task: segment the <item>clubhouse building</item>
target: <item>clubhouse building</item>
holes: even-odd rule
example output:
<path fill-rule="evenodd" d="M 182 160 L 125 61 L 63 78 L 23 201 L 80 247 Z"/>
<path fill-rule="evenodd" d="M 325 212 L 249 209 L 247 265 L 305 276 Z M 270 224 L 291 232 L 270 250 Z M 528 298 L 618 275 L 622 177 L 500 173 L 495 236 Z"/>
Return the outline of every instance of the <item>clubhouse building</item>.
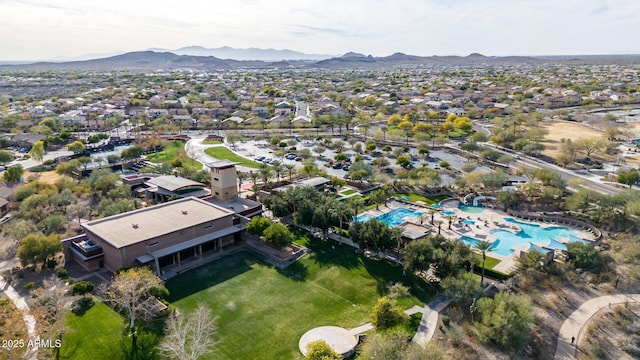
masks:
<path fill-rule="evenodd" d="M 66 261 L 74 260 L 88 271 L 94 271 L 102 268 L 115 272 L 123 268 L 133 266 L 149 266 L 160 276 L 164 276 L 167 270 L 174 271 L 190 267 L 206 258 L 238 245 L 242 242 L 242 233 L 249 218 L 263 212 L 261 203 L 237 197 L 237 181 L 235 163 L 227 162 L 216 162 L 209 165 L 212 176 L 211 196 L 203 198 L 190 196 L 132 211 L 82 223 L 84 234 L 62 240 Z M 176 183 L 181 180 L 170 179 Z"/>

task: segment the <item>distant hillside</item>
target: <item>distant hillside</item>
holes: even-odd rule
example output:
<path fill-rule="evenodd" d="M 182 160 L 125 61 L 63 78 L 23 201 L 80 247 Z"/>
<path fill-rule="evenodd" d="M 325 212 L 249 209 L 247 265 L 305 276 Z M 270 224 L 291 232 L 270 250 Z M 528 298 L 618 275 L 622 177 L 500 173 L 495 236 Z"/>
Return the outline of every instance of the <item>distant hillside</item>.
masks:
<path fill-rule="evenodd" d="M 9 65 L 1 65 L 0 69 L 13 70 L 47 71 L 52 70 L 88 70 L 101 71 L 124 70 L 136 71 L 166 69 L 183 69 L 188 68 L 195 69 L 218 70 L 227 70 L 245 68 L 263 67 L 265 63 L 258 61 L 247 61 L 225 60 L 210 56 L 194 56 L 178 55 L 168 52 L 141 51 L 143 52 L 131 52 L 119 55 L 98 59 L 81 61 L 63 62 L 59 63 L 55 62 L 40 62 L 31 64 Z"/>
<path fill-rule="evenodd" d="M 278 50 L 274 49 L 249 48 L 245 49 L 234 48 L 226 46 L 218 48 L 207 48 L 200 46 L 189 46 L 173 50 L 161 49 L 150 49 L 156 51 L 171 52 L 180 55 L 205 56 L 213 56 L 222 59 L 229 59 L 246 61 L 249 60 L 266 61 L 271 62 L 275 61 L 300 60 L 314 61 L 331 58 L 333 55 L 319 54 L 308 54 L 287 49 Z"/>
<path fill-rule="evenodd" d="M 459 56 L 436 56 L 424 57 L 399 53 L 395 53 L 389 56 L 377 57 L 350 52 L 338 57 L 318 61 L 306 60 L 279 60 L 267 61 L 222 59 L 218 57 L 197 55 L 178 55 L 170 52 L 142 51 L 129 53 L 97 59 L 81 61 L 61 62 L 41 62 L 29 64 L 0 65 L 0 70 L 48 71 L 55 70 L 106 71 L 124 70 L 131 71 L 141 71 L 187 69 L 216 70 L 304 68 L 337 69 L 380 68 L 395 66 L 474 66 L 489 65 L 530 64 L 534 65 L 546 63 L 565 64 L 621 64 L 640 63 L 640 55 L 556 56 L 535 57 L 513 56 L 501 57 L 487 56 L 476 53 L 471 54 L 465 57 Z M 210 49 L 199 47 L 190 47 L 183 51 L 207 53 Z M 283 54 L 283 50 L 273 50 Z"/>
<path fill-rule="evenodd" d="M 535 64 L 547 62 L 544 60 L 532 57 L 489 57 L 476 53 L 470 55 L 465 57 L 457 56 L 434 56 L 426 57 L 397 53 L 384 57 L 379 57 L 365 56 L 361 54 L 348 53 L 342 56 L 320 61 L 312 65 L 308 65 L 309 67 L 330 68 L 346 68 L 350 67 L 361 68 L 369 68 L 390 66 L 411 65 L 424 65 L 428 66 L 443 65 L 470 65 L 493 64 L 513 64 L 524 63 Z"/>

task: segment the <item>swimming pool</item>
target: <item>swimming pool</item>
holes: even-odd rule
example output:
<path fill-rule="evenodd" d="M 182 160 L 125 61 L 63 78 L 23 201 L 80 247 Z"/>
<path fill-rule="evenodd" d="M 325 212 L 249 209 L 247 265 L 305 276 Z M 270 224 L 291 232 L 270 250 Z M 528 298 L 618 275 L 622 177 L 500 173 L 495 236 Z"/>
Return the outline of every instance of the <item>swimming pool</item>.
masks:
<path fill-rule="evenodd" d="M 458 204 L 458 209 L 463 210 L 461 211 L 472 213 L 480 213 L 484 211 L 484 208 L 482 207 L 476 206 L 464 205 L 460 204 L 459 206 Z"/>
<path fill-rule="evenodd" d="M 570 242 L 587 242 L 583 239 L 581 239 L 577 233 L 565 227 L 559 226 L 543 227 L 537 224 L 524 223 L 511 218 L 505 218 L 505 221 L 513 223 L 520 227 L 520 230 L 517 234 L 507 230 L 492 230 L 491 234 L 497 238 L 492 244 L 496 247 L 490 252 L 505 256 L 508 256 L 514 252 L 514 247 L 518 245 L 530 243 L 539 244 L 537 245 L 549 243 L 560 238 L 568 238 Z M 461 236 L 460 240 L 469 245 L 474 246 L 481 240 L 465 236 Z"/>
<path fill-rule="evenodd" d="M 418 211 L 414 211 L 409 209 L 403 208 L 397 208 L 384 214 L 375 217 L 375 219 L 382 222 L 391 227 L 399 225 L 406 221 L 402 220 L 406 217 L 416 217 L 422 215 L 423 213 Z M 359 222 L 366 222 L 374 218 L 374 217 L 368 214 L 363 214 L 358 216 L 355 220 Z"/>

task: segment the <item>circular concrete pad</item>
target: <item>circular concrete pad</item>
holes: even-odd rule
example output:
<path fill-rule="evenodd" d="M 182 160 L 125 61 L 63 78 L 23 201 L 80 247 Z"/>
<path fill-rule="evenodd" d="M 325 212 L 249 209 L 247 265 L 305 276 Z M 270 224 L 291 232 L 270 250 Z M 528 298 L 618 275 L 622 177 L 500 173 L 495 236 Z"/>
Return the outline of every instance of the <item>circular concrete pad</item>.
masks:
<path fill-rule="evenodd" d="M 343 328 L 334 326 L 322 326 L 310 330 L 303 335 L 299 341 L 299 348 L 303 355 L 307 355 L 307 345 L 311 342 L 318 340 L 324 340 L 336 353 L 340 354 L 344 357 L 351 355 L 358 343 L 356 336 L 352 334 L 347 330 Z"/>

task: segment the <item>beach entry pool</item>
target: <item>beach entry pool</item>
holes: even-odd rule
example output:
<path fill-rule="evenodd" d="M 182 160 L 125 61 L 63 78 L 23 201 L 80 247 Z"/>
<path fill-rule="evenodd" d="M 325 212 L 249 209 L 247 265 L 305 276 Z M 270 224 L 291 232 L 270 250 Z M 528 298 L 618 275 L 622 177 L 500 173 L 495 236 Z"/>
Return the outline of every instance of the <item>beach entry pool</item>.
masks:
<path fill-rule="evenodd" d="M 521 229 L 517 233 L 507 230 L 492 230 L 491 234 L 497 238 L 493 241 L 494 249 L 490 252 L 505 256 L 509 256 L 514 250 L 513 248 L 519 245 L 531 243 L 543 247 L 562 249 L 564 244 L 558 242 L 558 238 L 566 238 L 568 242 L 586 242 L 584 239 L 580 238 L 578 234 L 567 227 L 557 226 L 543 227 L 537 224 L 524 223 L 511 218 L 505 218 L 505 221 L 516 224 Z M 460 240 L 469 245 L 474 247 L 481 240 L 466 236 L 462 236 Z"/>
<path fill-rule="evenodd" d="M 391 227 L 399 225 L 405 222 L 404 218 L 409 217 L 417 217 L 422 215 L 422 212 L 412 210 L 404 208 L 397 208 L 388 212 L 378 216 L 375 219 L 382 222 Z M 366 222 L 375 217 L 368 214 L 363 214 L 358 216 L 355 220 L 359 222 Z"/>
<path fill-rule="evenodd" d="M 463 205 L 462 204 L 458 205 L 458 207 L 459 210 L 470 213 L 480 213 L 484 211 L 484 208 L 479 206 Z"/>

